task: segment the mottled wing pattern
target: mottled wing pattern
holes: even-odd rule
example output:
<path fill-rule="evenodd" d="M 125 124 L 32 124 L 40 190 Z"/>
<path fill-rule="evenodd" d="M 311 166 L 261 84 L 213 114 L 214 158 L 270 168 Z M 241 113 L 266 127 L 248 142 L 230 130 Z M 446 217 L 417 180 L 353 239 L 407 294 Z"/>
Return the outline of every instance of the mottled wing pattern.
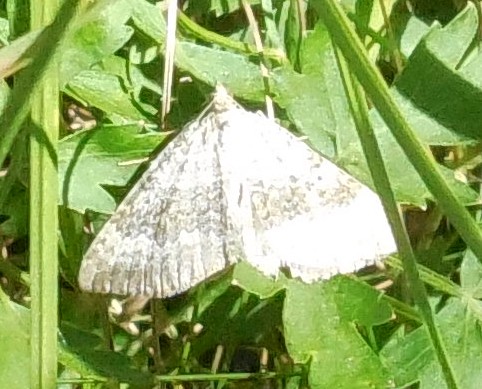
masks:
<path fill-rule="evenodd" d="M 240 259 L 245 259 L 266 274 L 276 276 L 280 267 L 288 267 L 293 275 L 307 282 L 329 278 L 335 274 L 352 272 L 396 251 L 395 244 L 378 196 L 368 188 L 315 152 L 285 129 L 263 116 L 245 111 L 220 88 L 207 111 L 180 132 L 152 163 L 95 239 L 85 256 L 80 269 L 79 282 L 83 290 L 129 295 L 139 294 L 163 298 L 183 292 Z"/>
<path fill-rule="evenodd" d="M 332 163 L 310 149 L 306 144 L 272 121 L 259 114 L 251 113 L 241 109 L 233 109 L 219 114 L 219 120 L 225 123 L 222 133 L 223 145 L 220 164 L 227 195 L 228 217 L 238 221 L 247 260 L 266 274 L 277 276 L 279 267 L 288 267 L 293 275 L 307 282 L 329 278 L 336 274 L 353 272 L 396 251 L 395 243 L 380 200 L 375 193 Z"/>
<path fill-rule="evenodd" d="M 208 113 L 199 121 L 195 121 L 183 129 L 154 160 L 97 236 L 84 257 L 80 270 L 79 281 L 81 288 L 88 291 L 129 295 L 140 294 L 162 298 L 180 293 L 226 267 L 226 236 L 229 232 L 225 224 L 226 204 L 222 191 L 219 161 L 219 129 L 215 127 L 216 114 Z"/>

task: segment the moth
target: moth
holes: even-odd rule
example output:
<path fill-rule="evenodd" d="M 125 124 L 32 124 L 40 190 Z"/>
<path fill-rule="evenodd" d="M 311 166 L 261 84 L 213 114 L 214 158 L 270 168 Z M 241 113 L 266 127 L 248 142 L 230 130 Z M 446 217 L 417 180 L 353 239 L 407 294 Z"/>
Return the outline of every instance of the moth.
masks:
<path fill-rule="evenodd" d="M 225 268 L 240 261 L 247 261 L 266 275 L 276 277 L 281 268 L 289 269 L 291 276 L 309 282 L 330 278 L 336 274 L 353 272 L 377 261 L 396 251 L 394 239 L 379 197 L 370 189 L 315 151 L 287 130 L 262 114 L 245 111 L 222 87 L 218 87 L 210 104 L 200 116 L 185 126 L 153 161 L 96 237 L 83 258 L 79 276 L 80 287 L 85 291 L 126 295 L 142 295 L 160 298 L 169 297 L 185 291 Z"/>

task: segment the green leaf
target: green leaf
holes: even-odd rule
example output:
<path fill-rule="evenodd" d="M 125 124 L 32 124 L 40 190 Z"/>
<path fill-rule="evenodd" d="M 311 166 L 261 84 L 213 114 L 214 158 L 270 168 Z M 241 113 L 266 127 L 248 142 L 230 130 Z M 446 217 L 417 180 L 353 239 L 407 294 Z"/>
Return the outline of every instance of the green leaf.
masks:
<path fill-rule="evenodd" d="M 436 53 L 436 57 L 447 66 L 454 68 L 460 64 L 460 62 L 466 54 L 467 49 L 470 47 L 479 27 L 477 12 L 474 6 L 468 6 L 463 10 L 446 26 L 442 28 L 436 23 L 424 39 L 425 46 L 432 52 Z"/>
<path fill-rule="evenodd" d="M 9 217 L 7 220 L 0 224 L 0 235 L 9 237 L 10 238 L 18 238 L 27 235 L 28 229 L 28 207 L 25 206 L 28 202 L 27 194 L 23 186 L 15 186 L 10 193 L 8 198 L 2 208 L 0 208 L 0 214 Z M 0 189 L 2 181 L 0 178 Z"/>
<path fill-rule="evenodd" d="M 302 134 L 306 135 L 315 148 L 363 181 L 370 184 L 371 180 L 356 132 L 354 128 L 330 42 L 325 28 L 319 23 L 314 31 L 305 41 L 301 57 L 302 69 L 308 73 L 300 75 L 286 67 L 277 69 L 273 74 L 273 88 L 277 95 L 276 100 L 287 112 L 291 120 Z M 176 62 L 179 67 L 189 72 L 198 79 L 214 86 L 219 81 L 237 96 L 250 100 L 262 101 L 261 87 L 262 83 L 258 67 L 248 61 L 244 56 L 193 44 L 188 42 L 178 44 Z M 406 158 L 391 134 L 376 112 L 372 112 L 373 124 L 385 157 L 390 177 L 399 202 L 423 206 L 431 195 Z M 420 136 L 428 144 L 447 145 L 460 144 L 468 139 L 449 130 L 421 111 L 394 89 L 394 94 Z M 452 174 L 446 170 L 445 174 L 451 181 L 459 196 L 466 204 L 475 201 L 476 195 L 468 188 L 454 179 Z"/>
<path fill-rule="evenodd" d="M 176 65 L 189 73 L 199 80 L 214 87 L 218 82 L 225 86 L 228 90 L 245 99 L 250 100 L 263 101 L 263 83 L 259 67 L 248 61 L 248 59 L 244 56 L 187 42 L 179 42 L 176 48 Z"/>
<path fill-rule="evenodd" d="M 26 65 L 25 60 L 27 58 L 22 58 L 32 44 L 41 34 L 42 30 L 35 30 L 29 32 L 22 36 L 14 40 L 8 45 L 5 46 L 0 49 L 0 75 L 4 77 L 11 74 L 17 70 L 19 66 L 22 67 Z M 29 62 L 32 59 L 28 59 Z"/>
<path fill-rule="evenodd" d="M 73 78 L 65 89 L 65 92 L 69 94 L 86 105 L 97 108 L 105 112 L 108 117 L 115 121 L 118 115 L 125 120 L 141 120 L 152 119 L 156 112 L 156 108 L 142 102 L 140 96 L 142 89 L 145 88 L 159 95 L 162 95 L 162 89 L 158 84 L 146 77 L 138 67 L 131 63 L 130 64 L 123 58 L 112 55 L 103 60 L 102 63 L 92 66 L 92 69 L 83 71 Z"/>
<path fill-rule="evenodd" d="M 446 307 L 437 316 L 437 323 L 443 338 L 461 388 L 478 388 L 482 379 L 482 362 L 480 355 L 482 344 L 479 321 L 467 311 L 467 306 L 456 298 L 450 300 Z M 446 388 L 446 384 L 432 348 L 428 339 L 426 329 L 422 327 L 405 336 L 400 334 L 392 339 L 381 352 L 385 364 L 395 376 L 395 381 L 398 387 L 403 387 L 420 380 L 420 388 Z"/>
<path fill-rule="evenodd" d="M 465 296 L 464 299 L 451 298 L 443 308 L 436 316 L 438 326 L 461 388 L 478 388 L 482 379 L 482 360 L 479 353 L 482 348 L 482 339 L 480 335 L 480 320 L 482 320 L 482 304 L 480 300 L 480 285 L 482 285 L 482 266 L 472 253 L 468 250 L 463 261 L 461 273 L 461 281 Z M 400 330 L 388 343 L 380 353 L 386 365 L 394 375 L 397 386 L 402 387 L 420 380 L 420 388 L 447 388 L 443 376 L 427 335 L 424 325 L 405 336 Z"/>
<path fill-rule="evenodd" d="M 274 8 L 272 0 L 261 0 L 260 3 L 262 9 L 266 31 L 265 34 L 265 46 L 268 45 L 281 51 L 283 50 L 282 38 L 278 29 L 276 25 L 277 13 L 275 8 Z"/>
<path fill-rule="evenodd" d="M 77 279 L 79 267 L 88 238 L 84 231 L 85 221 L 85 216 L 78 213 L 65 207 L 59 207 L 59 229 L 60 233 L 59 240 L 59 246 L 61 255 L 59 259 L 59 264 L 61 268 L 61 275 L 72 285 L 77 285 Z"/>
<path fill-rule="evenodd" d="M 231 272 L 224 272 L 212 281 L 202 283 L 189 293 L 193 298 L 189 302 L 189 310 L 191 310 L 191 306 L 196 305 L 197 314 L 201 315 L 219 298 L 231 288 Z M 178 314 L 179 317 L 188 317 L 189 315 L 182 315 Z"/>
<path fill-rule="evenodd" d="M 154 384 L 154 380 L 151 374 L 139 370 L 127 356 L 116 352 L 110 351 L 95 350 L 83 348 L 77 350 L 70 355 L 65 353 L 61 361 L 81 372 L 85 372 L 84 376 L 88 376 L 88 372 L 95 372 L 95 377 L 100 376 L 110 378 L 115 382 L 119 381 L 130 384 L 134 388 L 141 388 L 152 387 Z"/>
<path fill-rule="evenodd" d="M 299 56 L 302 39 L 301 21 L 300 16 L 306 10 L 299 10 L 298 7 L 304 3 L 294 0 L 289 0 L 289 5 L 285 29 L 284 43 L 288 58 L 290 62 L 294 69 L 299 69 Z"/>
<path fill-rule="evenodd" d="M 84 102 L 88 105 L 95 107 L 105 112 L 109 115 L 116 114 L 128 119 L 135 120 L 141 120 L 146 118 L 148 112 L 143 112 L 139 110 L 140 104 L 135 102 L 132 96 L 127 93 L 120 77 L 98 70 L 87 70 L 81 72 L 69 82 L 66 91 L 68 93 L 77 99 Z M 148 110 L 151 115 L 155 113 L 151 107 L 143 105 L 144 111 Z"/>
<path fill-rule="evenodd" d="M 339 276 L 334 278 L 327 285 L 327 289 L 333 296 L 338 308 L 339 315 L 344 320 L 362 325 L 368 328 L 386 323 L 392 318 L 393 312 L 392 308 L 385 300 L 381 299 L 381 293 L 365 283 L 353 278 L 345 276 Z"/>
<path fill-rule="evenodd" d="M 10 35 L 10 29 L 8 20 L 4 18 L 0 18 L 0 43 L 1 41 L 3 45 L 4 44 L 7 42 L 8 42 Z"/>
<path fill-rule="evenodd" d="M 406 25 L 400 40 L 400 49 L 403 54 L 407 57 L 409 57 L 419 43 L 427 33 L 429 30 L 429 26 L 415 16 L 411 16 Z"/>
<path fill-rule="evenodd" d="M 60 191 L 59 196 L 61 204 L 83 214 L 87 208 L 100 213 L 112 213 L 115 209 L 116 203 L 113 197 L 102 186 L 125 186 L 132 177 L 139 165 L 139 159 L 148 157 L 153 149 L 160 144 L 164 136 L 157 133 L 142 134 L 138 126 L 132 125 L 128 126 L 109 126 L 101 127 L 91 131 L 84 131 L 62 139 L 59 145 L 59 169 Z M 134 164 L 119 165 L 119 163 L 133 161 Z"/>
<path fill-rule="evenodd" d="M 216 347 L 222 338 L 222 343 L 226 348 L 228 354 L 233 352 L 238 347 L 244 345 L 263 345 L 275 352 L 282 348 L 279 329 L 281 324 L 282 295 L 277 295 L 265 300 L 260 300 L 254 296 L 238 288 L 230 288 L 227 292 L 221 295 L 207 307 L 203 310 L 202 314 L 195 319 L 203 325 L 203 330 L 193 341 L 192 353 L 196 356 Z"/>
<path fill-rule="evenodd" d="M 291 120 L 302 134 L 306 135 L 312 146 L 333 161 L 366 184 L 371 185 L 371 179 L 361 145 L 353 125 L 342 91 L 338 88 L 338 93 L 326 85 L 332 85 L 319 76 L 306 76 L 287 72 L 277 74 L 275 87 L 278 94 L 276 101 L 285 108 Z M 432 198 L 430 193 L 379 116 L 375 113 L 372 117 L 374 127 L 387 168 L 392 185 L 398 201 L 421 206 L 426 205 L 426 199 Z M 470 188 L 455 179 L 453 173 L 447 169 L 440 167 L 458 195 L 466 203 L 473 203 L 477 196 Z M 327 71 L 324 77 L 329 77 Z M 329 90 L 331 93 L 322 93 Z"/>
<path fill-rule="evenodd" d="M 285 68 L 276 71 L 273 75 L 273 88 L 276 93 L 275 101 L 286 111 L 291 121 L 302 134 L 306 135 L 312 146 L 330 159 L 334 159 L 337 154 L 337 134 L 345 124 L 353 126 L 352 119 L 347 110 L 346 101 L 340 101 L 345 96 L 339 94 L 340 89 L 330 89 L 323 76 L 313 75 L 307 76 L 298 74 Z M 331 106 L 332 101 L 334 105 L 340 102 L 346 104 L 336 107 Z"/>
<path fill-rule="evenodd" d="M 307 32 L 307 36 L 303 41 L 300 50 L 300 64 L 302 73 L 306 75 L 323 75 L 325 69 L 329 69 L 336 65 L 331 38 L 323 23 L 317 23 L 312 31 Z"/>
<path fill-rule="evenodd" d="M 300 132 L 307 137 L 313 147 L 345 169 L 366 184 L 371 185 L 371 180 L 358 136 L 353 123 L 331 44 L 328 39 L 325 27 L 320 22 L 307 39 L 303 47 L 302 68 L 307 74 L 298 74 L 287 68 L 281 68 L 273 72 L 273 88 L 276 93 L 276 102 L 287 111 L 288 116 Z M 408 160 L 390 132 L 376 111 L 372 110 L 371 119 L 386 164 L 390 179 L 398 201 L 423 207 L 432 196 Z M 414 129 L 426 144 L 451 145 L 467 142 L 468 138 L 457 134 L 436 122 L 437 121 L 421 111 L 394 89 L 393 93 L 400 107 L 405 113 Z M 469 188 L 455 179 L 453 173 L 440 167 L 462 201 L 472 204 L 476 199 L 476 194 Z"/>
<path fill-rule="evenodd" d="M 232 284 L 238 286 L 244 290 L 256 295 L 261 299 L 272 297 L 281 290 L 284 289 L 284 283 L 286 279 L 281 273 L 280 278 L 276 281 L 264 275 L 258 270 L 248 263 L 243 261 L 235 265 L 232 277 Z"/>
<path fill-rule="evenodd" d="M 0 287 L 0 350 L 0 387 L 5 388 L 26 389 L 30 388 L 30 337 L 29 333 L 30 329 L 30 311 L 24 307 L 10 301 L 7 296 Z"/>
<path fill-rule="evenodd" d="M 480 125 L 482 115 L 479 108 L 482 103 L 482 75 L 480 71 L 480 55 L 470 59 L 470 65 L 465 71 L 465 66 L 460 66 L 461 59 L 467 54 L 467 50 L 475 36 L 478 28 L 477 16 L 474 7 L 469 6 L 444 28 L 433 28 L 414 50 L 404 70 L 396 82 L 396 87 L 399 94 L 399 98 L 403 97 L 412 108 L 406 115 L 412 125 L 414 124 L 410 114 L 415 109 L 422 111 L 431 118 L 432 123 L 425 121 L 426 129 L 414 127 L 427 143 L 446 145 L 451 144 L 450 139 L 435 140 L 441 135 L 440 131 L 443 126 L 456 134 L 461 135 L 461 141 L 481 138 Z M 433 124 L 438 124 L 436 132 L 427 139 L 427 135 L 432 133 Z M 474 73 L 473 68 L 478 68 Z"/>
<path fill-rule="evenodd" d="M 103 70 L 110 74 L 116 75 L 121 78 L 123 83 L 133 89 L 135 98 L 138 100 L 141 88 L 145 88 L 159 95 L 162 95 L 162 89 L 160 85 L 146 76 L 139 68 L 140 67 L 134 65 L 123 58 L 113 55 L 106 58 L 100 65 L 95 67 L 96 70 Z"/>
<path fill-rule="evenodd" d="M 7 103 L 10 90 L 8 85 L 6 81 L 5 80 L 1 80 L 0 83 L 0 112 L 3 112 L 6 102 Z"/>
<path fill-rule="evenodd" d="M 210 4 L 209 11 L 213 12 L 217 18 L 225 14 L 231 13 L 239 10 L 241 6 L 239 0 L 213 0 L 209 2 Z M 247 3 L 252 6 L 258 4 L 259 4 L 260 0 L 248 0 Z M 198 1 L 191 1 L 192 5 L 193 3 L 193 9 L 196 4 L 202 3 Z M 206 12 L 208 10 L 204 9 L 205 10 L 198 10 Z"/>
<path fill-rule="evenodd" d="M 330 282 L 307 285 L 297 281 L 290 281 L 287 288 L 283 312 L 284 329 L 286 346 L 293 360 L 298 363 L 302 363 L 310 361 L 309 382 L 311 388 L 385 388 L 393 386 L 389 375 L 379 359 L 360 336 L 353 323 L 348 320 L 341 314 L 332 292 L 329 286 Z M 344 297 L 349 298 L 349 294 Z"/>
<path fill-rule="evenodd" d="M 477 299 L 480 299 L 482 298 L 482 266 L 477 258 L 472 251 L 468 250 L 466 253 L 460 269 L 461 284 L 465 293 L 468 295 L 469 302 L 475 303 L 474 307 L 482 307 Z M 479 320 L 482 320 L 482 315 L 479 315 Z M 473 301 L 469 301 L 472 299 L 476 299 Z"/>
<path fill-rule="evenodd" d="M 132 10 L 132 18 L 135 25 L 138 28 L 148 36 L 158 43 L 164 43 L 166 35 L 166 23 L 162 13 L 162 9 L 160 6 L 151 4 L 147 1 L 143 0 L 131 0 Z"/>
<path fill-rule="evenodd" d="M 82 17 L 76 24 L 66 38 L 62 52 L 60 63 L 60 85 L 64 86 L 67 83 L 81 71 L 89 69 L 91 65 L 97 63 L 118 50 L 129 40 L 133 33 L 133 29 L 125 24 L 131 16 L 131 4 L 126 0 L 103 0 L 95 3 Z"/>

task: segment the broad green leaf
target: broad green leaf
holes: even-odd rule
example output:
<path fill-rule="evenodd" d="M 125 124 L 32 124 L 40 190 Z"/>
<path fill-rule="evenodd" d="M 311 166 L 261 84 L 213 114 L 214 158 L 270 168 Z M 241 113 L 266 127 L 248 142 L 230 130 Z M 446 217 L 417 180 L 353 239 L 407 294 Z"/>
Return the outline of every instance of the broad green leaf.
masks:
<path fill-rule="evenodd" d="M 141 72 L 137 66 L 130 64 L 123 58 L 112 55 L 103 60 L 101 64 L 94 65 L 91 69 L 80 72 L 77 76 L 72 79 L 65 89 L 65 92 L 74 97 L 88 106 L 97 108 L 105 112 L 106 116 L 110 118 L 115 122 L 118 115 L 124 120 L 139 120 L 152 119 L 156 112 L 156 108 L 146 104 L 140 101 L 140 95 L 143 88 L 151 91 L 158 95 L 162 94 L 161 87 L 156 83 L 148 78 Z"/>
<path fill-rule="evenodd" d="M 471 4 L 468 4 L 465 9 L 460 12 L 448 25 L 442 28 L 440 25 L 435 24 L 424 39 L 426 48 L 431 52 L 435 53 L 438 60 L 442 62 L 449 67 L 454 68 L 460 64 L 460 62 L 466 54 L 467 49 L 469 48 L 478 30 L 479 24 L 476 8 Z"/>
<path fill-rule="evenodd" d="M 337 145 L 338 137 L 344 126 L 354 126 L 345 101 L 342 89 L 331 88 L 330 75 L 334 69 L 328 69 L 324 75 L 302 75 L 285 68 L 277 71 L 273 74 L 274 88 L 276 95 L 275 100 L 281 107 L 285 109 L 291 121 L 302 134 L 307 136 L 312 146 L 329 158 L 334 160 L 338 153 Z"/>
<path fill-rule="evenodd" d="M 413 15 L 408 21 L 406 25 L 402 36 L 400 40 L 400 49 L 403 54 L 408 58 L 419 43 L 427 33 L 430 30 L 428 25 Z"/>
<path fill-rule="evenodd" d="M 331 39 L 328 32 L 322 23 L 317 23 L 312 31 L 308 31 L 300 49 L 300 59 L 301 73 L 307 75 L 324 75 L 324 71 L 334 67 L 335 61 Z"/>
<path fill-rule="evenodd" d="M 196 310 L 198 315 L 202 315 L 219 297 L 226 293 L 232 285 L 232 270 L 228 272 L 223 272 L 213 280 L 208 282 L 204 282 L 197 287 L 192 291 L 188 292 L 192 297 L 191 301 L 193 305 L 196 305 Z"/>
<path fill-rule="evenodd" d="M 138 66 L 135 66 L 132 62 L 130 63 L 125 59 L 119 56 L 111 55 L 103 60 L 101 64 L 93 67 L 94 70 L 102 70 L 109 74 L 119 76 L 127 89 L 133 89 L 133 94 L 136 99 L 136 103 L 140 103 L 139 96 L 141 89 L 144 88 L 153 92 L 160 96 L 162 95 L 162 87 L 157 83 L 149 78 L 140 70 Z M 147 109 L 145 105 L 143 109 Z"/>
<path fill-rule="evenodd" d="M 85 348 L 73 350 L 66 350 L 59 359 L 64 364 L 74 369 L 83 373 L 84 377 L 104 377 L 109 379 L 114 383 L 119 382 L 128 383 L 134 388 L 145 388 L 154 386 L 154 378 L 147 372 L 140 371 L 128 357 L 120 353 L 111 351 L 95 350 Z"/>
<path fill-rule="evenodd" d="M 392 308 L 385 300 L 381 299 L 381 293 L 365 283 L 353 278 L 345 276 L 339 276 L 331 280 L 326 287 L 329 292 L 333 294 L 338 310 L 339 314 L 342 319 L 362 325 L 366 327 L 371 327 L 387 323 L 391 318 L 393 314 Z"/>
<path fill-rule="evenodd" d="M 450 139 L 443 139 L 441 130 L 442 126 L 457 134 L 461 135 L 461 141 L 481 138 L 480 125 L 482 118 L 480 107 L 482 103 L 482 78 L 479 71 L 475 72 L 470 71 L 475 67 L 480 68 L 480 55 L 473 58 L 468 73 L 469 77 L 465 76 L 464 66 L 459 63 L 465 55 L 475 36 L 478 28 L 477 15 L 473 6 L 469 6 L 444 28 L 433 28 L 413 51 L 404 70 L 397 80 L 395 87 L 401 96 L 409 102 L 410 106 L 426 113 L 432 119 L 432 123 L 425 121 L 426 127 L 415 128 L 425 142 L 434 145 L 446 145 L 451 144 Z M 411 109 L 406 115 L 411 125 L 415 124 L 409 113 L 415 111 Z M 435 133 L 427 140 L 427 135 L 432 133 L 435 122 L 438 123 Z"/>
<path fill-rule="evenodd" d="M 125 24 L 131 16 L 131 6 L 127 0 L 102 0 L 94 4 L 73 27 L 71 31 L 68 35 L 64 44 L 60 61 L 60 83 L 63 87 L 66 84 L 81 71 L 89 69 L 91 65 L 97 63 L 118 50 L 129 40 L 133 33 L 133 29 Z"/>
<path fill-rule="evenodd" d="M 374 128 L 387 169 L 391 183 L 396 195 L 398 201 L 422 206 L 426 203 L 422 200 L 433 198 L 421 179 L 416 172 L 397 143 L 395 139 L 376 112 L 372 112 L 372 121 Z M 455 178 L 454 172 L 440 165 L 438 167 L 460 200 L 466 204 L 471 204 L 475 202 L 477 197 L 476 193 L 469 187 Z M 363 173 L 369 171 L 366 167 L 366 160 L 360 157 L 355 159 L 355 163 L 346 163 L 340 162 L 346 169 L 356 176 L 364 178 L 363 174 L 357 174 L 357 172 Z M 355 140 L 345 150 L 342 160 L 348 157 L 348 161 L 352 160 L 357 154 L 360 146 L 358 138 L 351 138 Z M 441 137 L 447 139 L 453 136 L 441 128 Z M 432 143 L 425 140 L 421 133 L 416 130 L 417 135 L 429 145 Z M 431 139 L 436 136 L 436 128 L 432 127 Z M 453 143 L 458 144 L 463 140 L 459 137 L 458 141 Z M 367 182 L 372 182 L 367 175 Z"/>
<path fill-rule="evenodd" d="M 482 377 L 482 361 L 480 357 L 480 351 L 482 347 L 482 341 L 480 335 L 480 322 L 467 310 L 467 306 L 458 299 L 452 298 L 442 311 L 437 314 L 437 322 L 447 350 L 461 388 L 474 389 L 479 388 Z M 396 334 L 392 340 L 382 349 L 381 355 L 386 365 L 395 377 L 395 381 L 398 387 L 403 387 L 420 380 L 420 389 L 438 388 L 442 389 L 446 387 L 445 381 L 427 335 L 426 329 L 422 327 L 405 336 Z"/>
<path fill-rule="evenodd" d="M 281 290 L 284 289 L 284 284 L 286 279 L 281 273 L 278 280 L 271 279 L 263 274 L 248 263 L 243 261 L 235 265 L 232 276 L 232 284 L 238 286 L 244 290 L 256 295 L 261 299 L 272 297 Z"/>
<path fill-rule="evenodd" d="M 30 388 L 30 337 L 29 333 L 30 329 L 30 313 L 28 309 L 9 300 L 9 298 L 0 287 L 0 387 L 5 388 L 26 389 Z"/>
<path fill-rule="evenodd" d="M 164 44 L 166 34 L 166 23 L 162 13 L 162 8 L 158 5 L 154 5 L 145 0 L 131 0 L 132 12 L 132 19 L 137 28 L 138 28 L 148 36 L 158 43 Z"/>
<path fill-rule="evenodd" d="M 87 70 L 81 72 L 67 84 L 66 92 L 72 96 L 88 105 L 95 107 L 103 111 L 108 115 L 116 114 L 130 120 L 144 120 L 148 114 L 154 114 L 153 108 L 135 102 L 132 96 L 127 93 L 120 77 L 98 70 Z M 141 107 L 148 112 L 143 112 L 139 109 Z"/>
<path fill-rule="evenodd" d="M 392 88 L 392 96 L 401 110 L 404 114 L 412 128 L 421 140 L 428 145 L 439 146 L 451 146 L 455 145 L 475 143 L 475 140 L 469 136 L 455 131 L 439 122 L 436 115 L 431 115 L 425 112 L 418 107 L 409 99 L 405 96 L 396 88 Z M 388 129 L 376 111 L 372 109 L 371 114 L 372 123 L 380 133 L 389 133 Z"/>
<path fill-rule="evenodd" d="M 157 133 L 142 134 L 138 126 L 131 125 L 122 127 L 112 126 L 101 127 L 91 131 L 84 131 L 62 139 L 59 145 L 59 195 L 60 203 L 83 214 L 88 209 L 102 213 L 112 213 L 117 205 L 114 199 L 102 186 L 125 186 L 139 167 L 139 159 L 146 158 L 162 140 L 163 136 Z"/>
<path fill-rule="evenodd" d="M 188 72 L 201 81 L 209 85 L 214 86 L 219 83 L 223 85 L 230 91 L 238 96 L 248 100 L 262 101 L 263 97 L 262 91 L 263 85 L 262 79 L 259 67 L 250 62 L 245 56 L 194 44 L 189 42 L 179 42 L 176 48 L 176 65 L 183 70 Z"/>
<path fill-rule="evenodd" d="M 131 16 L 131 6 L 127 0 L 103 0 L 97 2 L 85 13 L 76 22 L 66 37 L 61 53 L 60 66 L 60 80 L 62 87 L 73 77 L 81 71 L 100 61 L 107 56 L 112 54 L 121 48 L 132 36 L 133 29 L 125 24 Z M 17 62 L 42 31 L 31 31 L 0 50 L 0 71 L 4 76 L 16 70 L 16 66 L 24 67 L 28 62 L 22 64 Z"/>
<path fill-rule="evenodd" d="M 240 261 L 228 270 L 223 272 L 200 284 L 188 292 L 189 298 L 186 305 L 196 305 L 196 311 L 198 315 L 203 314 L 213 303 L 230 289 L 234 290 L 239 288 L 256 296 L 260 299 L 266 299 L 272 297 L 283 289 L 286 278 L 281 275 L 279 280 L 275 280 L 265 276 L 246 261 Z M 182 312 L 191 309 L 187 306 L 176 312 L 176 315 L 181 321 L 187 318 L 191 315 Z"/>
<path fill-rule="evenodd" d="M 296 281 L 292 281 L 287 285 L 283 313 L 284 330 L 286 346 L 292 358 L 298 363 L 310 362 L 309 377 L 310 387 L 314 389 L 320 388 L 386 388 L 393 387 L 393 383 L 388 373 L 376 355 L 359 335 L 354 324 L 348 320 L 341 314 L 334 296 L 327 283 L 320 283 L 309 285 Z"/>

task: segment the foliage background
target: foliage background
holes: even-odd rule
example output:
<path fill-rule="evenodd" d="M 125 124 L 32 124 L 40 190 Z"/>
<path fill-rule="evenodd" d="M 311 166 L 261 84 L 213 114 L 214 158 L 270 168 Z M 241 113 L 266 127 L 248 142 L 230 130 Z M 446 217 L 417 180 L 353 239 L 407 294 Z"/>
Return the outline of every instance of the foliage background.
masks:
<path fill-rule="evenodd" d="M 158 117 L 166 26 L 162 6 L 146 0 L 95 1 L 73 24 L 60 51 L 60 87 L 66 116 L 58 151 L 60 236 L 60 380 L 90 377 L 111 382 L 124 381 L 135 387 L 149 387 L 155 380 L 154 374 L 178 374 L 247 371 L 260 371 L 259 355 L 266 348 L 269 352 L 268 370 L 289 374 L 305 364 L 302 377 L 272 380 L 270 386 L 303 387 L 307 381 L 312 388 L 403 387 L 418 382 L 420 387 L 442 388 L 446 385 L 424 328 L 411 302 L 409 289 L 396 259 L 390 259 L 387 273 L 361 278 L 341 276 L 324 283 L 306 285 L 291 279 L 268 280 L 243 263 L 204 285 L 152 309 L 121 317 L 111 314 L 112 326 L 105 315 L 108 304 L 104 298 L 79 293 L 75 280 L 83 252 L 99 228 L 146 166 L 137 162 L 157 151 L 168 134 L 159 130 Z M 370 56 L 391 87 L 392 95 L 420 139 L 430 148 L 456 195 L 478 216 L 482 68 L 479 50 L 480 32 L 477 7 L 461 2 L 412 1 L 410 10 L 405 4 L 386 2 L 384 11 L 377 2 L 359 0 L 342 2 Z M 308 140 L 316 149 L 370 186 L 371 179 L 351 115 L 328 32 L 310 3 L 304 3 L 308 31 L 302 35 L 296 0 L 249 1 L 263 32 L 264 58 L 270 65 L 270 90 L 280 122 Z M 371 119 L 397 200 L 406 206 L 406 221 L 430 296 L 449 357 L 461 388 L 476 388 L 481 381 L 480 292 L 482 266 L 447 223 L 424 184 L 375 110 L 370 110 Z M 263 109 L 264 89 L 250 26 L 238 1 L 184 1 L 176 46 L 175 98 L 169 121 L 170 129 L 179 129 L 201 111 L 219 81 L 249 110 Z M 2 247 L 0 305 L 0 386 L 29 387 L 29 350 L 28 234 L 27 126 L 17 137 L 0 176 L 0 236 Z M 39 33 L 28 32 L 28 13 L 19 5 L 16 13 L 2 3 L 0 64 L 4 76 L 16 73 L 19 57 Z M 95 120 L 96 127 L 74 130 L 68 115 L 71 105 L 89 107 L 86 121 Z M 0 105 L 4 107 L 14 85 L 8 77 L 0 85 Z M 383 294 L 368 285 L 388 277 L 395 282 Z M 213 365 L 218 344 L 225 349 L 219 365 Z M 250 381 L 251 387 L 259 387 L 260 381 Z"/>

